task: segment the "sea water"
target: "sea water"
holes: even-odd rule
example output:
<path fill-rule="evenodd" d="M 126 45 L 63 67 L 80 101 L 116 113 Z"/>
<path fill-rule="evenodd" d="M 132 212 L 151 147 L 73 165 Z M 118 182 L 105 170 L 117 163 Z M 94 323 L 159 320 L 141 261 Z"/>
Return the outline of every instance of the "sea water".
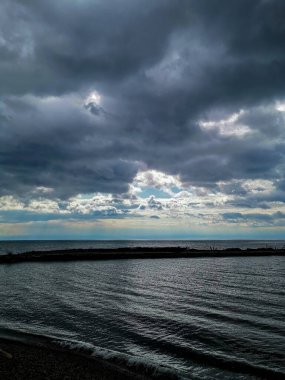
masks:
<path fill-rule="evenodd" d="M 50 337 L 57 340 L 67 347 L 86 347 L 97 356 L 120 359 L 154 369 L 167 371 L 183 378 L 196 379 L 237 379 L 282 378 L 285 374 L 285 258 L 276 256 L 266 257 L 246 257 L 119 260 L 113 261 L 87 261 L 8 264 L 0 266 L 0 335 L 24 333 Z"/>

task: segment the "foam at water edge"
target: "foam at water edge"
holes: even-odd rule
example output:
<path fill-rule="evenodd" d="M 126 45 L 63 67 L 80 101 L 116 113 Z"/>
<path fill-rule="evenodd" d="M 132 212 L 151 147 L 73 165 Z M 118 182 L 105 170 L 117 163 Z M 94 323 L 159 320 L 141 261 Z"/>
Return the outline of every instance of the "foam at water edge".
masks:
<path fill-rule="evenodd" d="M 41 346 L 49 348 L 56 347 L 90 356 L 96 358 L 110 362 L 141 374 L 144 374 L 156 379 L 163 379 L 167 376 L 168 379 L 179 380 L 185 378 L 178 375 L 174 369 L 164 366 L 156 365 L 140 357 L 129 355 L 109 349 L 102 348 L 86 342 L 55 337 L 56 336 L 41 335 L 25 332 L 18 330 L 13 330 L 5 328 L 0 328 L 0 337 L 16 342 L 20 342 L 37 346 Z"/>
<path fill-rule="evenodd" d="M 111 362 L 120 366 L 126 367 L 129 369 L 139 373 L 145 374 L 157 379 L 162 379 L 166 377 L 174 380 L 183 379 L 182 376 L 177 375 L 176 371 L 172 369 L 165 366 L 156 365 L 140 357 L 136 356 L 129 355 L 109 349 L 102 348 L 85 342 L 69 340 L 70 341 L 60 340 L 56 340 L 52 341 L 63 348 L 78 352 L 81 352 L 97 358 Z"/>

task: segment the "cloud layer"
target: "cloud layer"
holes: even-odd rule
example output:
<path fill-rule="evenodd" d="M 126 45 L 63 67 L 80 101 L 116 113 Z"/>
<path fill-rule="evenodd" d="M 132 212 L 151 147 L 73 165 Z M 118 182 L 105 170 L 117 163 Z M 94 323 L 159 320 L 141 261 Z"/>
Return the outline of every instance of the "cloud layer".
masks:
<path fill-rule="evenodd" d="M 161 219 L 171 203 L 178 202 L 176 194 L 187 191 L 194 198 L 176 212 L 186 215 L 195 213 L 195 204 L 203 204 L 203 216 L 198 217 L 206 222 L 215 210 L 215 220 L 235 222 L 250 220 L 264 209 L 277 217 L 275 208 L 284 205 L 285 103 L 285 30 L 284 25 L 285 5 L 283 0 L 215 0 L 211 1 L 125 0 L 38 1 L 2 0 L 0 7 L 0 152 L 2 209 L 6 219 L 17 220 L 7 205 L 7 199 L 22 205 L 17 210 L 27 208 L 26 221 L 31 218 L 31 202 L 53 202 L 60 208 L 55 212 L 65 216 L 72 211 L 76 217 L 89 214 L 94 217 L 130 217 L 134 209 L 158 211 L 146 216 L 152 219 Z M 75 206 L 73 200 L 87 194 L 90 200 L 94 194 L 120 200 L 119 204 L 105 206 L 95 213 L 91 206 Z M 238 215 L 242 210 L 257 209 L 249 219 Z M 217 205 L 222 203 L 228 209 L 218 213 Z M 259 183 L 261 191 L 254 191 L 249 188 Z M 52 207 L 48 213 L 55 215 Z"/>

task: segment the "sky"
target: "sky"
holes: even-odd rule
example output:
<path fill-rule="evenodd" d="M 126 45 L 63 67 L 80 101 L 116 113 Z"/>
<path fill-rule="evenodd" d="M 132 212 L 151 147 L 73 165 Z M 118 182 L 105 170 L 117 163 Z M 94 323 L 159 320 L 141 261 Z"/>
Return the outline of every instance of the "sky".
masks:
<path fill-rule="evenodd" d="M 48 0 L 0 0 L 0 239 L 269 239 L 285 238 L 285 0 Z"/>

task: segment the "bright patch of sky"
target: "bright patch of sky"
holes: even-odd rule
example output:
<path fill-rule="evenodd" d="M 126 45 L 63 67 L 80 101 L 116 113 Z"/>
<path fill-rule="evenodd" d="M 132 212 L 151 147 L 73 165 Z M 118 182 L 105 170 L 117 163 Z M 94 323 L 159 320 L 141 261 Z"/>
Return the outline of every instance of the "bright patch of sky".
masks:
<path fill-rule="evenodd" d="M 280 227 L 285 226 L 285 208 L 271 201 L 272 194 L 277 191 L 272 181 L 266 180 L 237 180 L 225 181 L 218 183 L 216 188 L 210 189 L 183 184 L 178 177 L 153 170 L 146 170 L 138 173 L 126 194 L 120 195 L 98 193 L 81 195 L 63 201 L 46 198 L 54 190 L 50 188 L 36 188 L 34 193 L 39 197 L 21 201 L 11 196 L 0 197 L 0 221 L 11 222 L 24 226 L 26 222 L 40 224 L 44 222 L 55 223 L 65 229 L 71 219 L 74 223 L 78 222 L 82 233 L 90 234 L 90 225 L 94 226 L 94 237 L 98 233 L 97 226 L 103 222 L 104 229 L 113 228 L 116 220 L 120 221 L 120 226 L 125 232 L 125 236 L 130 236 L 130 232 L 138 223 L 142 226 L 146 222 L 148 227 L 153 226 L 152 237 L 159 237 L 164 236 L 160 230 L 171 231 L 176 236 L 187 236 L 186 232 L 180 234 L 177 232 L 190 228 L 188 238 L 202 237 L 206 225 L 210 234 L 219 228 L 227 229 L 229 233 L 235 233 L 233 225 L 238 221 L 241 228 L 249 228 Z M 258 200 L 260 196 L 268 200 L 268 210 L 257 204 L 251 211 L 245 210 L 239 203 L 245 196 Z M 118 236 L 116 231 L 112 236 Z"/>
<path fill-rule="evenodd" d="M 245 110 L 240 110 L 239 112 L 231 114 L 231 115 L 224 119 L 219 120 L 199 121 L 199 125 L 203 130 L 216 131 L 221 135 L 228 136 L 243 136 L 247 134 L 251 131 L 249 127 L 239 121 L 241 116 L 245 114 Z"/>

